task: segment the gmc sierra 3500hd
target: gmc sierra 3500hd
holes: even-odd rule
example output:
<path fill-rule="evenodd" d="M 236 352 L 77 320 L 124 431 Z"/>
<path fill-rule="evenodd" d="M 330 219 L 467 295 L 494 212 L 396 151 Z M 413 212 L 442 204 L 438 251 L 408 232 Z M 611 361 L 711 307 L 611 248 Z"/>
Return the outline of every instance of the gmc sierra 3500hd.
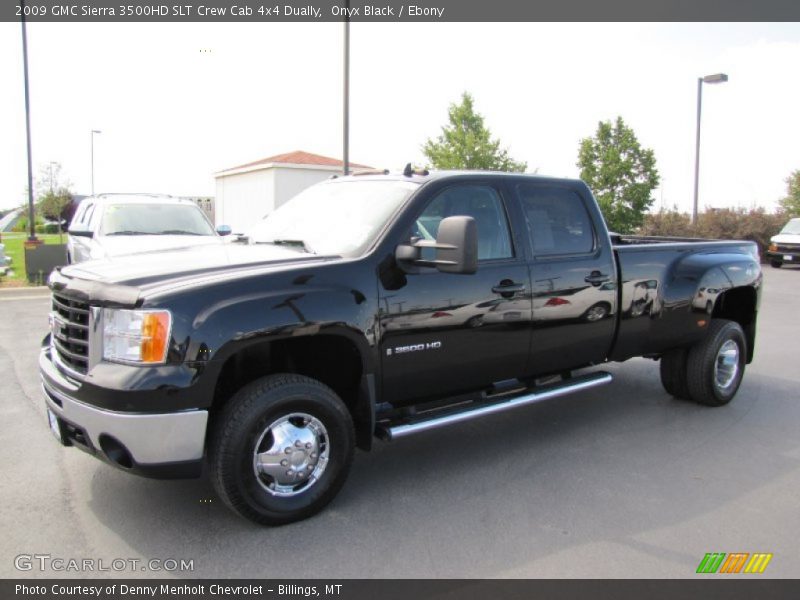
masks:
<path fill-rule="evenodd" d="M 735 394 L 753 354 L 762 277 L 757 247 L 751 242 L 639 238 L 610 235 L 590 190 L 580 181 L 490 172 L 424 172 L 408 168 L 401 174 L 373 174 L 335 178 L 307 189 L 257 225 L 245 242 L 87 262 L 52 272 L 51 332 L 42 345 L 40 368 L 51 429 L 62 444 L 75 446 L 131 473 L 164 478 L 200 476 L 204 463 L 219 495 L 232 510 L 260 524 L 281 524 L 308 517 L 326 505 L 344 484 L 356 447 L 369 450 L 374 436 L 389 440 L 605 384 L 611 381 L 610 373 L 577 369 L 638 356 L 660 359 L 660 378 L 668 394 L 712 406 L 726 405 Z"/>

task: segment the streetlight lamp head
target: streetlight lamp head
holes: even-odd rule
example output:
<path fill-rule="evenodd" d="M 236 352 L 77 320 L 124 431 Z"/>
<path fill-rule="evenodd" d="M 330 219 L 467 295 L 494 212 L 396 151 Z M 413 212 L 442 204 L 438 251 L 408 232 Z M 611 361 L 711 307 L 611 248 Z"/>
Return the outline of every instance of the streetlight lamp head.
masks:
<path fill-rule="evenodd" d="M 718 74 L 707 75 L 702 78 L 703 82 L 709 84 L 722 83 L 728 81 L 728 75 L 723 73 L 716 73 Z"/>

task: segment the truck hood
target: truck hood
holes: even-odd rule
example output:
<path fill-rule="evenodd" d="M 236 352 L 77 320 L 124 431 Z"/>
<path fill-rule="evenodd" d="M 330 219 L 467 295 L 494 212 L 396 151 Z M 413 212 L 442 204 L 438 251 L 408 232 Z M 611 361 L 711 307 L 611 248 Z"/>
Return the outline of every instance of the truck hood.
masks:
<path fill-rule="evenodd" d="M 89 261 L 57 269 L 50 277 L 50 286 L 56 290 L 67 288 L 87 301 L 110 305 L 133 305 L 144 297 L 169 292 L 178 288 L 208 285 L 229 279 L 262 274 L 272 271 L 341 259 L 337 256 L 319 256 L 301 252 L 296 249 L 265 244 L 253 245 L 232 243 L 205 245 L 162 252 L 150 252 L 120 256 L 115 258 Z"/>
<path fill-rule="evenodd" d="M 112 258 L 142 252 L 142 248 L 146 247 L 148 252 L 161 252 L 166 250 L 188 248 L 203 245 L 224 243 L 223 238 L 216 236 L 166 235 L 150 235 L 146 236 L 136 235 L 134 236 L 103 236 L 97 240 L 107 258 Z"/>
<path fill-rule="evenodd" d="M 779 234 L 771 237 L 771 242 L 778 244 L 796 244 L 800 245 L 800 235 L 796 234 Z"/>

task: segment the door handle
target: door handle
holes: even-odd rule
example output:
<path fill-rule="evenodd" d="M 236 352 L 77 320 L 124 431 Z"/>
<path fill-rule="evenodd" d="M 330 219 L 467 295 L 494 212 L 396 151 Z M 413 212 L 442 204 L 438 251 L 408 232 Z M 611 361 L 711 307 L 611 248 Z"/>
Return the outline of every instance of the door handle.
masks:
<path fill-rule="evenodd" d="M 524 292 L 526 288 L 524 284 L 520 284 L 509 281 L 504 281 L 492 288 L 492 292 L 500 295 L 504 297 L 510 297 L 517 293 Z"/>
<path fill-rule="evenodd" d="M 590 275 L 584 278 L 584 281 L 594 286 L 598 286 L 603 283 L 610 281 L 610 276 L 599 271 L 592 271 Z"/>

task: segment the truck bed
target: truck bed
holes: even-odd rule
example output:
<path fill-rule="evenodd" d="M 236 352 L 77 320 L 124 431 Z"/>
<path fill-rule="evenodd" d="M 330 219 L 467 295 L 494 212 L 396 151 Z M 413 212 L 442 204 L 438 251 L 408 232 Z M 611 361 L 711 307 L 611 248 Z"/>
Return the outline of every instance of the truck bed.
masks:
<path fill-rule="evenodd" d="M 617 262 L 619 315 L 614 345 L 610 358 L 614 360 L 624 360 L 636 356 L 658 355 L 667 348 L 692 344 L 703 335 L 704 329 L 717 306 L 717 297 L 732 287 L 753 285 L 754 259 L 758 260 L 758 248 L 754 242 L 737 240 L 713 240 L 692 238 L 611 235 Z"/>

